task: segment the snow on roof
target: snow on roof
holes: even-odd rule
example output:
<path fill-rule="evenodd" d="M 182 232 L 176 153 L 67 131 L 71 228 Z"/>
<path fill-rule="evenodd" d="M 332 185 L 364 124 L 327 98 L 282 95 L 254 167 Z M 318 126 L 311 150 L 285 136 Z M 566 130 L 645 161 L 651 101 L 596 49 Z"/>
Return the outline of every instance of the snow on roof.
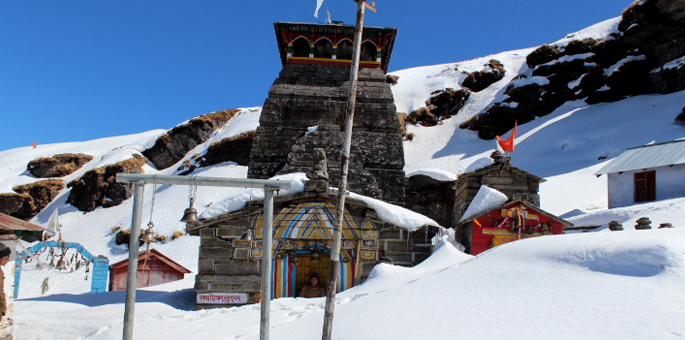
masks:
<path fill-rule="evenodd" d="M 621 172 L 647 169 L 674 165 L 685 164 L 685 140 L 673 141 L 636 147 L 628 149 L 596 173 L 598 175 Z"/>
<path fill-rule="evenodd" d="M 347 197 L 363 202 L 375 210 L 381 220 L 385 222 L 405 229 L 409 231 L 414 231 L 424 226 L 433 226 L 442 228 L 437 222 L 425 216 L 401 207 L 372 198 L 350 192 L 349 191 Z M 248 201 L 260 200 L 264 198 L 264 189 L 246 189 L 239 192 L 213 204 L 207 209 L 202 212 L 199 217 L 202 220 L 212 219 L 242 209 Z M 308 180 L 305 173 L 298 172 L 284 175 L 276 176 L 270 179 L 279 180 L 288 180 L 292 181 L 292 188 L 288 190 L 282 190 L 276 193 L 276 196 L 282 196 L 304 191 L 304 183 Z M 338 191 L 334 189 L 330 191 L 334 193 Z"/>
<path fill-rule="evenodd" d="M 420 169 L 406 174 L 407 178 L 418 175 L 422 175 L 430 177 L 438 181 L 452 181 L 456 180 L 456 174 L 452 173 L 452 172 L 440 169 Z"/>
<path fill-rule="evenodd" d="M 405 229 L 409 231 L 415 231 L 424 226 L 434 226 L 439 228 L 443 228 L 437 222 L 425 216 L 402 207 L 385 202 L 376 199 L 350 192 L 349 191 L 347 197 L 364 202 L 365 203 L 375 210 L 381 220 L 385 222 Z"/>
<path fill-rule="evenodd" d="M 469 165 L 464 171 L 464 173 L 470 173 L 489 166 L 493 164 L 493 159 L 488 156 L 487 157 L 483 157 L 478 159 Z"/>
<path fill-rule="evenodd" d="M 459 222 L 466 220 L 471 217 L 499 206 L 507 202 L 508 198 L 505 194 L 495 189 L 490 188 L 484 185 L 481 185 L 480 189 L 467 209 Z"/>
<path fill-rule="evenodd" d="M 202 220 L 206 220 L 215 218 L 242 209 L 248 201 L 259 200 L 264 198 L 264 189 L 246 189 L 227 197 L 213 204 L 207 209 L 202 212 L 198 217 Z M 274 196 L 281 196 L 300 192 L 304 190 L 304 184 L 307 180 L 306 174 L 299 172 L 276 176 L 269 179 L 276 180 L 291 181 L 292 184 L 291 189 L 277 191 Z"/>

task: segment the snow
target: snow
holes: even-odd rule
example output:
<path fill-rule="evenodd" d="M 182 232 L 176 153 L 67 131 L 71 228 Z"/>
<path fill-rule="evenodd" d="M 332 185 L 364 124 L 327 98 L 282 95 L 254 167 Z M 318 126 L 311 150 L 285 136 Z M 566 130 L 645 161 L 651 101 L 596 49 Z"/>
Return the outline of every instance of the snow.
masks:
<path fill-rule="evenodd" d="M 583 60 L 591 58 L 595 54 L 590 52 L 589 53 L 585 53 L 572 55 L 565 55 L 559 58 L 554 60 L 547 63 L 536 66 L 536 68 L 542 66 L 549 66 L 554 65 L 559 63 L 570 62 L 576 60 Z"/>
<path fill-rule="evenodd" d="M 546 236 L 508 243 L 474 257 L 461 253 L 447 234 L 437 240 L 434 255 L 412 269 L 379 263 L 367 282 L 337 295 L 333 339 L 669 339 L 685 335 L 685 290 L 685 197 L 608 210 L 606 175 L 598 178 L 592 174 L 628 147 L 685 138 L 685 129 L 673 121 L 685 104 L 685 91 L 664 95 L 642 95 L 615 102 L 589 105 L 582 101 L 568 102 L 548 115 L 519 126 L 515 152 L 510 154 L 512 165 L 547 179 L 540 186 L 541 209 L 566 217 L 577 226 L 600 226 L 599 232 Z M 422 108 L 432 92 L 449 86 L 457 90 L 468 72 L 483 70 L 490 59 L 501 61 L 506 71 L 505 78 L 472 95 L 460 113 L 435 127 L 407 126 L 415 139 L 405 142 L 405 174 L 425 174 L 438 180 L 454 180 L 454 176 L 493 164 L 489 157 L 497 143 L 478 139 L 476 132 L 460 129 L 459 124 L 505 98 L 505 88 L 517 74 L 531 75 L 524 58 L 536 47 L 460 62 L 390 72 L 401 77 L 392 88 L 399 113 Z M 84 269 L 60 272 L 29 267 L 23 273 L 13 317 L 16 339 L 120 339 L 122 334 L 125 292 L 91 293 Z M 259 339 L 260 305 L 194 311 L 194 274 L 188 274 L 184 280 L 138 290 L 134 333 L 135 339 Z M 96 157 L 81 169 L 62 179 L 67 183 L 93 168 L 127 159 L 151 146 L 164 130 L 81 142 L 51 144 L 0 151 L 0 192 L 11 192 L 14 186 L 38 181 L 26 171 L 26 164 L 33 159 L 61 153 L 86 153 Z M 65 241 L 82 243 L 94 256 L 105 255 L 113 264 L 128 257 L 127 248 L 114 244 L 112 227 L 130 228 L 132 207 L 130 198 L 119 206 L 83 213 L 66 203 L 67 188 L 31 222 L 44 226 L 55 208 L 59 209 Z M 324 299 L 283 298 L 271 302 L 271 334 L 274 339 L 321 339 Z M 167 236 L 185 227 L 179 220 L 188 203 L 188 186 L 159 186 L 155 193 L 155 209 L 151 211 L 152 186 L 145 187 L 144 220 L 153 219 L 156 231 Z M 247 200 L 263 197 L 261 190 L 199 187 L 195 204 L 206 218 L 238 209 Z M 211 143 L 258 127 L 260 108 L 246 108 L 174 166 L 162 171 L 146 165 L 144 173 L 177 174 L 179 164 L 205 153 Z M 187 235 L 153 247 L 197 274 L 199 238 Z M 411 230 L 436 223 L 395 206 L 351 193 L 350 197 L 364 201 L 378 211 L 382 219 Z M 562 45 L 573 39 L 604 38 L 617 32 L 618 17 L 570 35 L 556 43 Z M 247 168 L 229 162 L 195 170 L 192 175 L 246 178 Z M 634 221 L 641 217 L 650 217 L 654 230 L 633 230 Z M 296 182 L 291 192 L 301 189 L 305 179 L 301 173 L 282 178 Z M 606 227 L 609 221 L 621 221 L 626 231 L 610 232 Z M 42 296 L 39 286 L 47 277 L 51 288 Z M 656 229 L 660 223 L 673 223 L 674 229 Z"/>
<path fill-rule="evenodd" d="M 440 169 L 422 169 L 420 170 L 414 171 L 410 173 L 406 173 L 405 176 L 408 178 L 418 175 L 423 175 L 439 181 L 443 181 L 445 182 L 449 181 L 453 181 L 457 179 L 456 175 L 454 173 Z"/>
<path fill-rule="evenodd" d="M 639 56 L 628 56 L 608 68 L 604 70 L 604 75 L 607 76 L 612 74 L 616 71 L 620 69 L 622 66 L 631 61 L 647 60 L 645 55 L 641 55 Z"/>
<path fill-rule="evenodd" d="M 661 70 L 674 69 L 678 69 L 683 66 L 685 65 L 685 56 L 675 59 L 652 71 L 650 72 L 653 73 L 657 73 L 663 71 Z"/>
<path fill-rule="evenodd" d="M 255 200 L 260 200 L 264 199 L 264 189 L 244 189 L 219 201 L 200 213 L 199 218 L 202 220 L 215 218 L 225 214 L 237 211 L 243 208 L 248 201 Z M 287 195 L 303 191 L 304 189 L 304 184 L 307 180 L 306 174 L 300 172 L 277 176 L 270 178 L 273 180 L 291 181 L 291 189 L 277 191 L 274 196 L 278 196 Z"/>
<path fill-rule="evenodd" d="M 566 35 L 564 38 L 555 43 L 559 45 L 564 45 L 573 40 L 595 39 L 599 40 L 606 39 L 611 39 L 611 34 L 621 34 L 617 27 L 621 21 L 622 17 L 618 16 L 601 22 L 586 28 L 580 31 Z"/>
<path fill-rule="evenodd" d="M 415 231 L 424 226 L 432 226 L 442 228 L 437 222 L 425 216 L 399 206 L 391 204 L 372 198 L 353 193 L 354 192 L 348 192 L 348 197 L 357 200 L 362 201 L 374 209 L 378 215 L 379 218 L 385 222 L 405 229 L 409 231 Z"/>
<path fill-rule="evenodd" d="M 470 217 L 475 216 L 481 213 L 500 206 L 508 201 L 508 197 L 500 191 L 488 187 L 482 184 L 479 190 L 473 200 L 464 213 L 459 222 L 462 222 L 469 219 Z"/>

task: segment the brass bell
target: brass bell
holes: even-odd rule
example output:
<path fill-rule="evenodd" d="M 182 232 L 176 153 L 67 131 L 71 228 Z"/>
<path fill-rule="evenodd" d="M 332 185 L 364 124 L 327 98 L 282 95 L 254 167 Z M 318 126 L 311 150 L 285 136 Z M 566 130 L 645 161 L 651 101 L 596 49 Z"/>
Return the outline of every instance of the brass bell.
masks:
<path fill-rule="evenodd" d="M 186 223 L 197 223 L 199 220 L 197 211 L 193 206 L 194 202 L 194 198 L 190 198 L 190 204 L 189 208 L 185 209 L 184 214 L 181 220 L 179 221 Z"/>
<path fill-rule="evenodd" d="M 318 251 L 316 251 L 312 253 L 311 257 L 311 261 L 319 261 L 320 259 L 320 257 Z"/>
<path fill-rule="evenodd" d="M 156 242 L 154 230 L 153 232 L 152 228 L 148 228 L 150 229 L 145 230 L 139 239 L 144 242 L 152 243 Z"/>
<path fill-rule="evenodd" d="M 56 269 L 60 270 L 64 270 L 68 268 L 67 267 L 64 261 L 62 260 L 60 260 L 57 265 L 56 268 Z"/>

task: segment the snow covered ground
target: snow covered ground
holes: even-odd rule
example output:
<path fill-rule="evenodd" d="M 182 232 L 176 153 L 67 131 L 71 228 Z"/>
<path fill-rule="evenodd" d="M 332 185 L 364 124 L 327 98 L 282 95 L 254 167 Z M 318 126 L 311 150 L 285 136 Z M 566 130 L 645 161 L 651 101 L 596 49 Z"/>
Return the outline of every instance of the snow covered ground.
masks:
<path fill-rule="evenodd" d="M 510 155 L 515 166 L 547 179 L 540 190 L 542 209 L 563 216 L 576 225 L 601 225 L 600 232 L 539 237 L 510 243 L 474 257 L 462 253 L 446 242 L 427 260 L 413 269 L 380 264 L 366 283 L 338 295 L 333 335 L 335 339 L 670 339 L 685 336 L 685 290 L 685 198 L 607 210 L 606 175 L 598 178 L 593 173 L 628 147 L 685 138 L 685 128 L 673 121 L 685 104 L 685 91 L 671 94 L 638 96 L 614 103 L 590 105 L 580 101 L 567 103 L 548 115 L 518 127 L 516 151 Z M 463 62 L 390 72 L 401 77 L 393 88 L 399 112 L 409 112 L 422 106 L 433 91 L 449 87 L 458 89 L 464 73 L 481 69 L 491 58 L 501 61 L 508 73 L 503 80 L 470 97 L 461 113 L 434 127 L 408 126 L 415 138 L 405 142 L 406 173 L 424 173 L 449 181 L 468 169 L 488 164 L 496 142 L 479 140 L 474 132 L 458 129 L 459 124 L 497 100 L 507 84 L 525 65 L 525 56 L 534 49 L 523 49 Z M 90 286 L 83 269 L 69 273 L 27 268 L 23 274 L 14 316 L 16 339 L 120 339 L 123 331 L 124 292 L 86 294 Z M 259 305 L 192 312 L 194 275 L 180 281 L 139 290 L 134 334 L 136 339 L 259 339 Z M 11 192 L 11 187 L 36 181 L 26 170 L 26 164 L 37 157 L 82 152 L 96 157 L 77 172 L 63 179 L 67 182 L 81 176 L 86 170 L 127 159 L 151 146 L 164 131 L 158 130 L 134 135 L 79 142 L 24 147 L 0 152 L 0 192 Z M 112 264 L 128 258 L 127 248 L 114 243 L 113 227 L 130 228 L 132 200 L 108 209 L 100 208 L 85 214 L 66 203 L 68 188 L 31 222 L 44 225 L 54 209 L 59 208 L 65 241 L 82 243 L 92 254 L 108 256 Z M 272 301 L 272 339 L 320 339 L 324 299 L 287 298 Z M 157 231 L 167 236 L 185 227 L 179 220 L 188 203 L 187 186 L 157 186 L 154 210 L 151 215 L 152 185 L 145 188 L 144 224 L 151 218 Z M 212 142 L 257 128 L 260 108 L 246 108 L 207 142 L 196 147 L 180 163 L 161 172 L 147 165 L 145 173 L 177 174 L 178 165 L 195 154 L 203 154 Z M 198 238 L 188 236 L 152 246 L 197 273 Z M 260 192 L 240 189 L 199 187 L 195 207 L 210 214 L 227 202 L 223 199 L 235 193 L 254 200 Z M 193 171 L 198 176 L 246 177 L 247 168 L 229 162 Z M 604 36 L 615 29 L 616 19 L 611 20 L 566 37 Z M 647 216 L 655 225 L 670 221 L 675 229 L 632 230 L 637 218 Z M 624 223 L 624 232 L 609 232 L 605 225 L 612 219 Z M 41 295 L 40 285 L 47 277 L 51 283 L 46 295 Z"/>

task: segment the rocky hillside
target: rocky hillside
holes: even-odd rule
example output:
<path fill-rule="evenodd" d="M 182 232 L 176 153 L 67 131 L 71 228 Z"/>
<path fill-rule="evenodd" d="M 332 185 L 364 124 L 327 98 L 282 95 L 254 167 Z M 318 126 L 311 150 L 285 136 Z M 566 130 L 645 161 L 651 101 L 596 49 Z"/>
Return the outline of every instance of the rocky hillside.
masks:
<path fill-rule="evenodd" d="M 590 38 L 578 39 L 572 34 L 559 42 L 542 45 L 526 56 L 526 62 L 519 72 L 504 88 L 502 99 L 495 102 L 482 112 L 462 123 L 461 128 L 477 131 L 480 138 L 491 139 L 510 130 L 517 120 L 520 126 L 536 118 L 547 115 L 568 101 L 582 100 L 589 104 L 618 101 L 631 96 L 646 94 L 665 94 L 685 90 L 685 9 L 685 0 L 641 0 L 633 3 L 615 24 L 610 35 L 602 39 Z M 460 85 L 474 91 L 472 81 L 467 78 Z"/>

